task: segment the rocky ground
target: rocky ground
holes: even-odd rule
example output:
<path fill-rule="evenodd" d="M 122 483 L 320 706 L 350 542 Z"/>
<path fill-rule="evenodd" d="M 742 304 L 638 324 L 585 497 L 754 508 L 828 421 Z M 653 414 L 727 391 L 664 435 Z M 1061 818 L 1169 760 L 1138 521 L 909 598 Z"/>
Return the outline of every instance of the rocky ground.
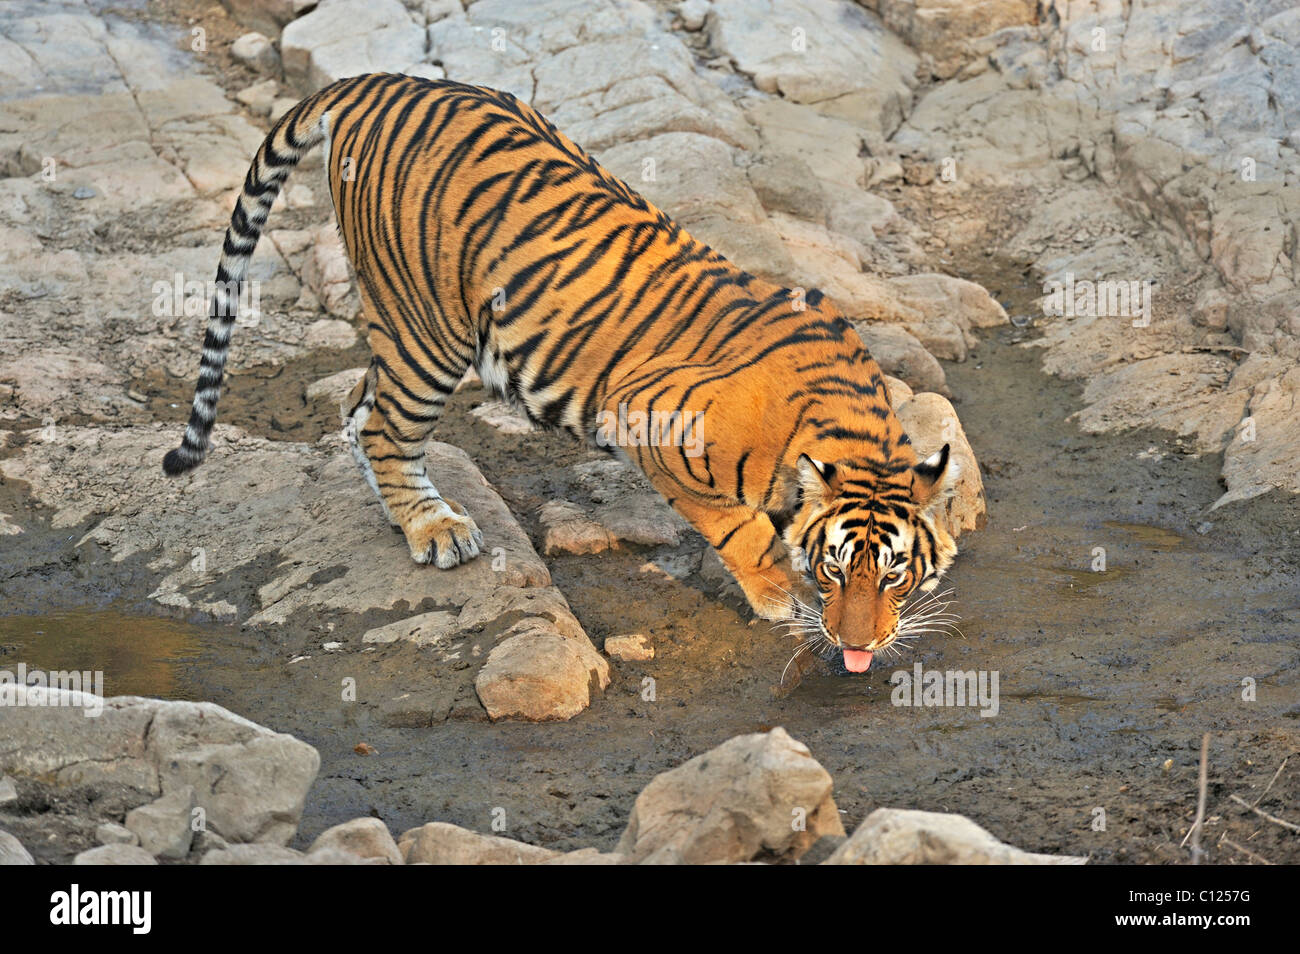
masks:
<path fill-rule="evenodd" d="M 961 811 L 1006 840 L 1036 851 L 1118 861 L 1183 861 L 1201 731 L 1214 731 L 1215 861 L 1295 860 L 1295 838 L 1229 797 L 1275 812 L 1296 804 L 1297 775 L 1272 773 L 1297 747 L 1300 561 L 1296 409 L 1300 329 L 1295 290 L 1297 13 L 1281 4 L 1144 4 L 846 0 L 545 3 L 367 0 L 110 3 L 93 0 L 20 0 L 0 13 L 0 664 L 104 668 L 107 688 L 211 701 L 304 741 L 321 766 L 277 782 L 275 845 L 338 846 L 360 815 L 383 819 L 382 854 L 410 861 L 457 857 L 463 835 L 418 827 L 449 822 L 559 851 L 597 850 L 636 859 L 637 811 L 655 776 L 735 735 L 784 725 L 830 768 L 841 813 L 877 831 L 881 806 Z M 367 360 L 317 161 L 295 174 L 253 262 L 259 311 L 238 330 L 214 453 L 192 477 L 164 482 L 156 465 L 184 421 L 220 233 L 249 158 L 270 123 L 300 95 L 339 77 L 384 68 L 504 87 L 527 99 L 698 236 L 757 273 L 827 291 L 849 312 L 890 375 L 893 403 L 920 448 L 952 440 L 967 466 L 949 521 L 968 534 L 954 575 L 966 640 L 938 640 L 897 664 L 974 667 L 1003 674 L 1000 714 L 890 706 L 887 672 L 861 681 L 819 671 L 782 699 L 771 693 L 793 648 L 750 620 L 715 556 L 625 467 L 522 422 L 470 381 L 454 399 L 430 456 L 446 490 L 471 508 L 489 540 L 484 558 L 448 574 L 410 564 L 338 436 L 337 402 Z M 145 843 L 129 813 L 182 814 L 206 805 L 201 784 L 145 768 L 130 793 L 74 770 L 8 755 L 16 787 L 0 818 L 41 861 L 61 861 L 112 838 Z M 1066 279 L 1150 283 L 1150 319 L 1081 306 L 1050 315 L 1040 297 Z M 174 658 L 146 660 L 166 678 L 140 678 L 138 639 L 159 613 L 180 619 Z M 212 857 L 258 836 L 212 823 L 216 839 L 151 853 L 165 859 Z M 709 859 L 794 858 L 816 840 L 721 855 Z"/>

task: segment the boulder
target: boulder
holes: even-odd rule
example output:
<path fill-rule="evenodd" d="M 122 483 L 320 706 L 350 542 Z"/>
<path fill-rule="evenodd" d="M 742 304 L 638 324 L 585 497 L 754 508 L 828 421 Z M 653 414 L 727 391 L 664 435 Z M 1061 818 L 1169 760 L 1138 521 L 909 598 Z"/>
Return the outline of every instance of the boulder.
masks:
<path fill-rule="evenodd" d="M 1084 864 L 1087 858 L 1028 853 L 999 841 L 983 828 L 961 815 L 882 808 L 870 814 L 852 835 L 822 864 L 835 865 L 857 864 L 872 865 L 922 864 L 988 865 L 1057 864 Z"/>
<path fill-rule="evenodd" d="M 196 792 L 191 786 L 186 785 L 169 791 L 157 800 L 128 812 L 124 827 L 138 838 L 141 847 L 155 857 L 182 859 L 188 854 L 193 836 L 192 813 L 196 803 Z"/>
<path fill-rule="evenodd" d="M 138 792 L 138 804 L 164 802 L 134 816 L 130 827 L 143 837 L 160 838 L 159 844 L 176 846 L 183 837 L 178 831 L 181 804 L 193 797 L 193 805 L 204 808 L 208 827 L 229 841 L 286 843 L 294 835 L 308 790 L 319 768 L 319 756 L 314 748 L 290 736 L 273 732 L 213 704 L 121 697 L 102 700 L 79 692 L 26 688 L 27 703 L 8 708 L 0 724 L 0 769 L 66 788 L 90 784 L 111 784 Z M 87 718 L 84 711 L 93 705 L 103 706 L 99 717 Z"/>
<path fill-rule="evenodd" d="M 380 71 L 401 72 L 425 59 L 425 30 L 415 22 L 400 0 L 324 0 L 313 11 L 287 25 L 281 36 L 281 53 L 286 81 L 305 93 L 312 92 L 342 78 Z"/>
<path fill-rule="evenodd" d="M 948 392 L 943 368 L 914 335 L 900 325 L 883 322 L 855 322 L 855 327 L 875 359 L 885 372 L 902 380 L 917 391 Z"/>
<path fill-rule="evenodd" d="M 400 838 L 398 844 L 406 864 L 462 865 L 517 864 L 541 864 L 561 856 L 557 852 L 505 838 L 480 834 L 448 823 L 432 822 L 406 832 Z"/>
<path fill-rule="evenodd" d="M 887 31 L 877 16 L 855 5 L 823 0 L 714 0 L 708 18 L 708 33 L 713 46 L 730 59 L 737 69 L 750 76 L 760 91 L 779 95 L 792 103 L 814 105 L 821 110 L 857 116 L 879 134 L 889 135 L 907 112 L 917 58 L 896 36 Z"/>
<path fill-rule="evenodd" d="M 403 863 L 402 853 L 383 822 L 376 818 L 358 818 L 330 828 L 317 837 L 308 850 L 308 856 L 316 856 L 318 852 L 335 851 L 394 865 Z"/>
<path fill-rule="evenodd" d="M 950 467 L 957 467 L 953 493 L 943 506 L 944 517 L 951 535 L 956 538 L 964 531 L 980 529 L 986 524 L 987 505 L 979 466 L 954 408 L 947 398 L 931 392 L 923 392 L 896 406 L 895 411 L 919 458 L 923 460 L 941 448 L 946 442 L 950 447 Z"/>
<path fill-rule="evenodd" d="M 590 706 L 593 689 L 602 692 L 609 683 L 609 665 L 585 637 L 580 640 L 562 635 L 551 621 L 543 617 L 526 617 L 507 630 L 502 640 L 493 648 L 475 680 L 475 691 L 491 719 L 515 718 L 533 721 L 566 720 Z"/>
<path fill-rule="evenodd" d="M 238 22 L 250 28 L 272 36 L 279 34 L 281 28 L 290 22 L 302 12 L 316 5 L 319 0 L 221 0 L 222 4 Z"/>
<path fill-rule="evenodd" d="M 15 865 L 34 865 L 35 861 L 31 855 L 24 847 L 15 836 L 0 829 L 0 866 Z"/>
<path fill-rule="evenodd" d="M 769 732 L 739 736 L 653 779 L 638 797 L 616 851 L 633 863 L 672 864 L 732 863 L 772 859 L 794 860 L 823 835 L 844 833 L 831 792 L 832 778 L 804 746 L 778 727 Z"/>

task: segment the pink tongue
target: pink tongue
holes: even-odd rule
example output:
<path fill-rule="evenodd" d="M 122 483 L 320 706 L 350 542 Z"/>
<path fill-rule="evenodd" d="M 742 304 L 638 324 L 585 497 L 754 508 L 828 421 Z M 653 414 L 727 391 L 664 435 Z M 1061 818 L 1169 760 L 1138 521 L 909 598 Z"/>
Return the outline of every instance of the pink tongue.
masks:
<path fill-rule="evenodd" d="M 843 655 L 844 666 L 851 672 L 860 673 L 869 670 L 874 653 L 869 651 L 843 649 Z"/>

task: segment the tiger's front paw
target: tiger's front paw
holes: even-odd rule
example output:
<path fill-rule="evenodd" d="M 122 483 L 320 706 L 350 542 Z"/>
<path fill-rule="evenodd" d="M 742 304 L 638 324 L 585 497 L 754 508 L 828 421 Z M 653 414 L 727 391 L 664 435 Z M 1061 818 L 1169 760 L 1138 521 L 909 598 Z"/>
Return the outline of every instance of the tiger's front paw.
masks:
<path fill-rule="evenodd" d="M 762 619 L 773 621 L 787 620 L 819 612 L 815 599 L 802 581 L 796 581 L 778 565 L 762 571 L 736 575 L 737 580 L 752 610 Z"/>
<path fill-rule="evenodd" d="M 405 530 L 412 557 L 418 564 L 432 563 L 442 569 L 449 569 L 477 557 L 483 544 L 482 534 L 474 521 L 461 506 L 453 501 L 443 500 L 440 507 L 431 508 L 413 521 Z"/>

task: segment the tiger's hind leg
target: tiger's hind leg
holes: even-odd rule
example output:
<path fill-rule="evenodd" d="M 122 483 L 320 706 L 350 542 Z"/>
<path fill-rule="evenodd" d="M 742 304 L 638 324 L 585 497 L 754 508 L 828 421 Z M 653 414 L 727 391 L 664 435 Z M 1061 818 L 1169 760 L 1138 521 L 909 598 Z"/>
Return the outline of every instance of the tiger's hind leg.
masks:
<path fill-rule="evenodd" d="M 469 360 L 454 378 L 429 371 L 411 372 L 399 357 L 376 348 L 376 358 L 348 399 L 346 428 L 354 456 L 367 482 L 379 497 L 389 522 L 403 531 L 413 560 L 447 569 L 477 557 L 483 542 L 481 531 L 462 506 L 442 497 L 427 475 L 424 447 L 447 399 L 455 387 Z M 372 345 L 384 345 L 372 335 Z M 400 376 L 391 369 L 406 369 Z"/>

